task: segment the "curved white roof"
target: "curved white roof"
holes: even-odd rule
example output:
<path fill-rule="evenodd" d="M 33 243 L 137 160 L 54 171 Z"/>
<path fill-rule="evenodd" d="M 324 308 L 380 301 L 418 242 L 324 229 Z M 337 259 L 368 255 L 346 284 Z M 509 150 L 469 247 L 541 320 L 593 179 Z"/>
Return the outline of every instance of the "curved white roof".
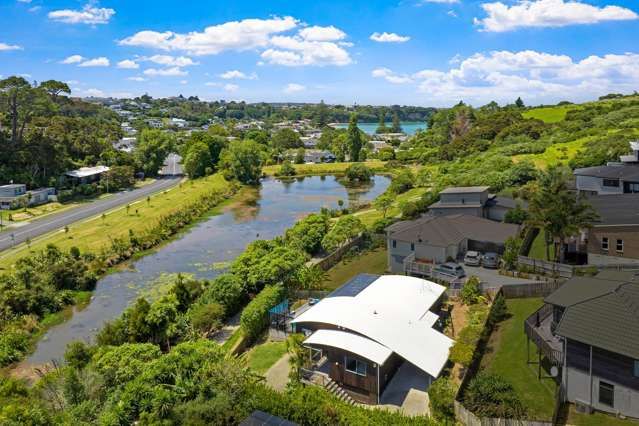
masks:
<path fill-rule="evenodd" d="M 393 351 L 382 345 L 372 340 L 353 333 L 335 330 L 321 329 L 312 334 L 304 343 L 328 346 L 342 349 L 359 355 L 381 365 L 389 358 Z"/>
<path fill-rule="evenodd" d="M 297 324 L 308 323 L 325 323 L 351 330 L 375 341 L 396 353 L 432 376 L 437 377 L 446 363 L 450 347 L 454 343 L 448 337 L 432 328 L 438 317 L 429 310 L 444 292 L 446 287 L 419 278 L 397 275 L 386 275 L 380 277 L 353 297 L 345 296 L 327 297 L 292 321 Z"/>

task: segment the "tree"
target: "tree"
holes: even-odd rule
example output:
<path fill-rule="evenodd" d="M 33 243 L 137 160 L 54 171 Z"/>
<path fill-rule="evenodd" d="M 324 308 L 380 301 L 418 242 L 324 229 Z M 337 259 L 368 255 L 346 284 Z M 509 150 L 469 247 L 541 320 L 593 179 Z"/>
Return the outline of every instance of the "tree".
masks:
<path fill-rule="evenodd" d="M 298 333 L 296 334 L 292 334 L 287 337 L 286 344 L 286 350 L 289 355 L 290 375 L 290 379 L 299 381 L 301 378 L 299 369 L 308 367 L 310 363 L 310 359 L 309 352 L 302 342 L 307 338 L 304 334 Z"/>
<path fill-rule="evenodd" d="M 514 269 L 517 263 L 518 258 L 522 243 L 520 238 L 513 237 L 509 237 L 505 242 L 505 248 L 504 253 L 502 257 L 507 268 L 510 270 Z"/>
<path fill-rule="evenodd" d="M 507 211 L 504 217 L 504 222 L 507 223 L 521 224 L 525 222 L 528 218 L 528 214 L 526 210 L 522 208 L 520 204 L 517 204 L 515 208 Z"/>
<path fill-rule="evenodd" d="M 500 376 L 483 372 L 480 372 L 476 377 L 471 380 L 465 393 L 464 398 L 464 403 L 467 408 L 475 414 L 482 417 L 517 419 L 523 418 L 526 412 L 525 408 L 512 385 Z"/>
<path fill-rule="evenodd" d="M 209 151 L 210 163 L 208 167 L 210 167 L 215 170 L 217 168 L 221 152 L 226 146 L 227 142 L 225 137 L 205 132 L 194 132 L 187 140 L 182 151 L 185 158 L 188 154 L 192 146 L 200 144 L 205 144 Z"/>
<path fill-rule="evenodd" d="M 212 332 L 221 328 L 225 314 L 225 309 L 220 303 L 210 303 L 208 304 L 197 304 L 190 312 L 191 325 L 202 335 L 206 337 Z"/>
<path fill-rule="evenodd" d="M 442 376 L 435 380 L 428 389 L 429 398 L 429 402 L 431 413 L 435 419 L 444 422 L 444 424 L 453 424 L 455 416 L 454 407 L 454 403 L 456 392 L 455 387 L 450 378 Z"/>
<path fill-rule="evenodd" d="M 359 161 L 359 157 L 362 146 L 362 136 L 357 124 L 358 124 L 358 119 L 357 114 L 353 113 L 350 118 L 347 136 L 347 143 L 350 155 L 350 161 L 355 162 Z"/>
<path fill-rule="evenodd" d="M 297 222 L 292 228 L 286 230 L 285 238 L 288 243 L 301 249 L 310 254 L 315 254 L 321 250 L 321 243 L 329 228 L 329 220 L 327 216 L 323 214 L 312 214 Z"/>
<path fill-rule="evenodd" d="M 206 173 L 207 169 L 212 169 L 213 164 L 208 146 L 202 142 L 196 142 L 190 146 L 183 163 L 184 170 L 190 178 L 196 178 L 204 176 Z"/>
<path fill-rule="evenodd" d="M 296 173 L 295 167 L 293 166 L 289 160 L 285 160 L 282 164 L 278 173 L 277 172 L 277 176 L 294 176 Z"/>
<path fill-rule="evenodd" d="M 390 193 L 386 192 L 373 201 L 373 205 L 376 209 L 381 211 L 383 214 L 383 218 L 386 218 L 387 210 L 394 204 L 394 199 Z"/>
<path fill-rule="evenodd" d="M 273 147 L 278 150 L 283 151 L 289 149 L 303 147 L 303 144 L 298 133 L 293 130 L 289 128 L 284 128 L 277 131 L 273 136 L 271 142 Z"/>
<path fill-rule="evenodd" d="M 169 153 L 173 152 L 175 143 L 173 136 L 158 129 L 145 129 L 139 135 L 134 155 L 146 175 L 151 176 L 156 176 L 163 165 L 165 160 Z"/>
<path fill-rule="evenodd" d="M 480 282 L 479 278 L 475 276 L 469 277 L 464 284 L 460 293 L 460 297 L 462 301 L 465 305 L 471 305 L 475 304 L 479 301 L 481 297 Z"/>
<path fill-rule="evenodd" d="M 123 165 L 125 166 L 112 166 L 105 174 L 105 178 L 107 178 L 109 183 L 109 191 L 113 192 L 124 189 L 132 187 L 135 183 L 134 170 L 132 166 Z"/>
<path fill-rule="evenodd" d="M 519 108 L 523 108 L 526 106 L 521 98 L 522 97 L 518 97 L 515 102 L 516 107 Z"/>
<path fill-rule="evenodd" d="M 345 171 L 345 177 L 351 182 L 365 182 L 369 181 L 373 175 L 373 173 L 370 168 L 361 163 L 359 164 L 353 164 L 348 167 Z"/>
<path fill-rule="evenodd" d="M 60 81 L 54 80 L 48 80 L 41 83 L 40 87 L 48 93 L 52 98 L 54 102 L 58 102 L 57 101 L 58 96 L 62 93 L 70 94 L 71 90 L 68 85 L 68 84 Z"/>
<path fill-rule="evenodd" d="M 323 269 L 316 265 L 314 265 L 309 267 L 307 266 L 302 267 L 299 274 L 300 288 L 306 290 L 310 296 L 311 291 L 319 289 L 320 285 L 327 279 L 327 273 Z"/>
<path fill-rule="evenodd" d="M 303 164 L 305 159 L 305 152 L 304 148 L 300 147 L 296 152 L 295 161 L 296 164 Z"/>
<path fill-rule="evenodd" d="M 317 113 L 317 117 L 316 121 L 319 128 L 322 128 L 328 125 L 329 115 L 328 109 L 326 105 L 323 100 L 321 100 L 319 106 L 318 104 Z"/>
<path fill-rule="evenodd" d="M 398 112 L 394 111 L 393 113 L 392 122 L 391 132 L 394 133 L 401 133 L 402 131 Z"/>
<path fill-rule="evenodd" d="M 262 146 L 253 141 L 247 140 L 243 141 L 232 141 L 228 147 L 223 150 L 220 156 L 220 168 L 227 179 L 236 179 L 245 184 L 254 185 L 258 184 L 262 171 Z"/>
<path fill-rule="evenodd" d="M 382 109 L 379 114 L 379 117 L 378 126 L 376 129 L 375 133 L 379 134 L 388 133 L 388 128 L 386 127 L 385 120 L 385 111 Z"/>
<path fill-rule="evenodd" d="M 51 104 L 44 90 L 33 86 L 23 77 L 12 76 L 0 81 L 0 112 L 4 112 L 10 118 L 11 136 L 11 143 L 14 147 L 23 141 L 24 131 L 27 125 L 32 121 L 35 116 L 46 114 L 51 111 Z"/>
<path fill-rule="evenodd" d="M 335 250 L 343 244 L 355 237 L 365 230 L 363 223 L 356 217 L 351 215 L 349 216 L 345 216 L 339 219 L 333 227 L 322 240 L 322 246 L 327 252 L 331 252 Z"/>

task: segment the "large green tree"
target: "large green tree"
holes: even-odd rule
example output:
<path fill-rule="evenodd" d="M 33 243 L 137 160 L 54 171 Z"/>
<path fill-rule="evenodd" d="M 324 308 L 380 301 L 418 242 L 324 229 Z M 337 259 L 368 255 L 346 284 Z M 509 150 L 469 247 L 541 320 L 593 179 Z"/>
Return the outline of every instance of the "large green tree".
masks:
<path fill-rule="evenodd" d="M 169 153 L 173 152 L 175 145 L 175 140 L 173 136 L 158 129 L 146 129 L 139 134 L 135 152 L 135 156 L 147 176 L 156 176 Z"/>
<path fill-rule="evenodd" d="M 363 144 L 361 132 L 358 127 L 358 118 L 357 114 L 352 114 L 350 118 L 347 137 L 347 141 L 350 157 L 350 161 L 355 162 L 359 161 L 360 152 Z"/>
<path fill-rule="evenodd" d="M 205 143 L 201 142 L 196 142 L 190 146 L 184 160 L 183 165 L 185 173 L 191 178 L 196 178 L 206 175 L 207 169 L 212 170 L 213 164 L 209 149 Z"/>
<path fill-rule="evenodd" d="M 250 140 L 232 141 L 227 148 L 222 151 L 220 158 L 220 168 L 227 179 L 236 179 L 241 182 L 246 184 L 255 185 L 259 183 L 263 161 L 262 154 L 262 145 Z"/>

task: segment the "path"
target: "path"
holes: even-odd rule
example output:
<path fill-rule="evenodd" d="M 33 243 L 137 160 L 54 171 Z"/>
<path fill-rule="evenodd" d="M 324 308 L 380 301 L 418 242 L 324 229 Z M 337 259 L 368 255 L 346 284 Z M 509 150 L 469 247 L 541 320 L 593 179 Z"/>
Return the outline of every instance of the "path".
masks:
<path fill-rule="evenodd" d="M 287 353 L 275 363 L 265 374 L 266 382 L 270 387 L 277 391 L 284 391 L 289 380 L 290 366 L 289 361 L 290 355 Z"/>
<path fill-rule="evenodd" d="M 177 177 L 166 177 L 137 189 L 116 193 L 106 198 L 87 203 L 71 209 L 34 220 L 17 228 L 0 232 L 0 252 L 28 240 L 32 240 L 49 232 L 57 230 L 81 220 L 96 216 L 102 213 L 168 189 L 178 184 L 181 178 Z"/>
<path fill-rule="evenodd" d="M 224 325 L 211 339 L 220 345 L 223 345 L 234 333 L 240 326 L 240 313 L 236 314 L 224 324 Z"/>

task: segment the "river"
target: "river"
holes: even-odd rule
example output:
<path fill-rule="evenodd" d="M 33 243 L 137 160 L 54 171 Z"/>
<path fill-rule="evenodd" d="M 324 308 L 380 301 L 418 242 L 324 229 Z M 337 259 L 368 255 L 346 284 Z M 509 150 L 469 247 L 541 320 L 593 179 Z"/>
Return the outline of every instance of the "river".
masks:
<path fill-rule="evenodd" d="M 415 134 L 417 130 L 424 130 L 428 127 L 425 122 L 399 122 L 403 132 L 409 136 L 411 136 Z M 358 127 L 364 132 L 370 135 L 374 135 L 376 130 L 378 126 L 378 123 L 366 123 L 362 122 L 358 123 Z M 347 128 L 349 123 L 340 123 L 333 126 L 336 128 Z M 389 128 L 393 123 L 386 123 Z"/>
<path fill-rule="evenodd" d="M 117 318 L 140 294 L 153 299 L 164 290 L 171 274 L 184 273 L 203 279 L 210 279 L 223 272 L 230 261 L 243 252 L 248 244 L 256 239 L 270 239 L 281 234 L 307 213 L 317 212 L 323 207 L 336 208 L 340 199 L 349 204 L 355 201 L 372 200 L 385 191 L 390 182 L 389 178 L 376 175 L 370 185 L 348 189 L 332 176 L 300 178 L 286 181 L 265 178 L 259 188 L 253 191 L 243 201 L 232 204 L 221 214 L 209 217 L 197 223 L 178 238 L 162 246 L 155 252 L 132 263 L 130 268 L 110 274 L 99 280 L 90 303 L 85 308 L 74 313 L 71 319 L 50 329 L 39 341 L 35 352 L 27 358 L 26 364 L 35 366 L 62 359 L 67 344 L 73 340 L 90 341 L 105 322 Z"/>

